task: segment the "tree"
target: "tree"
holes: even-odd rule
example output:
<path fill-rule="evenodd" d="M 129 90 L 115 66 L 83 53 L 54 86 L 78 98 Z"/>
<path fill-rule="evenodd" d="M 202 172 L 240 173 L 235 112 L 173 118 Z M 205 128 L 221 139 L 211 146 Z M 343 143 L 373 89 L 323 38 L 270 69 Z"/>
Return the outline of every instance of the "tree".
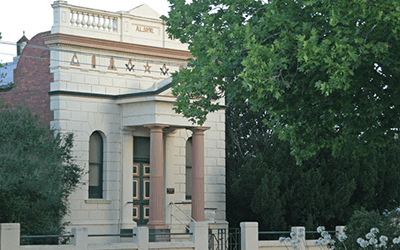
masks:
<path fill-rule="evenodd" d="M 173 75 L 174 93 L 177 97 L 176 111 L 196 122 L 203 123 L 208 113 L 220 109 L 220 100 L 227 94 L 247 100 L 252 109 L 268 112 L 271 118 L 263 121 L 282 139 L 290 142 L 291 153 L 299 161 L 309 158 L 324 148 L 329 148 L 334 155 L 346 154 L 365 155 L 369 145 L 383 146 L 392 141 L 400 125 L 399 115 L 400 67 L 400 2 L 387 0 L 342 0 L 338 1 L 322 0 L 276 0 L 266 1 L 244 0 L 201 0 L 188 3 L 184 0 L 170 0 L 171 10 L 166 21 L 170 35 L 189 45 L 189 49 L 193 56 L 187 68 Z"/>
<path fill-rule="evenodd" d="M 364 208 L 370 211 L 375 210 L 381 213 L 400 207 L 400 193 L 398 189 L 400 182 L 400 170 L 399 166 L 400 158 L 400 141 L 392 138 L 392 142 L 384 147 L 370 146 L 368 155 L 357 157 L 343 155 L 334 157 L 328 149 L 323 149 L 297 167 L 295 157 L 290 155 L 290 144 L 285 141 L 279 140 L 277 135 L 261 120 L 270 119 L 266 112 L 252 111 L 246 101 L 232 100 L 235 105 L 229 106 L 226 112 L 227 135 L 226 139 L 227 149 L 226 159 L 227 165 L 227 218 L 231 227 L 237 227 L 241 221 L 258 221 L 261 230 L 287 230 L 288 227 L 302 225 L 311 230 L 322 224 L 331 230 L 338 225 L 346 225 L 355 211 Z"/>
<path fill-rule="evenodd" d="M 80 178 L 83 172 L 74 162 L 72 155 L 73 134 L 58 134 L 54 137 L 54 131 L 49 130 L 45 125 L 38 122 L 38 117 L 30 113 L 28 109 L 21 107 L 17 108 L 2 104 L 0 99 L 0 223 L 21 223 L 21 235 L 61 234 L 64 226 L 62 219 L 68 212 L 68 205 L 67 198 L 78 184 Z M 48 238 L 45 242 L 49 243 Z"/>

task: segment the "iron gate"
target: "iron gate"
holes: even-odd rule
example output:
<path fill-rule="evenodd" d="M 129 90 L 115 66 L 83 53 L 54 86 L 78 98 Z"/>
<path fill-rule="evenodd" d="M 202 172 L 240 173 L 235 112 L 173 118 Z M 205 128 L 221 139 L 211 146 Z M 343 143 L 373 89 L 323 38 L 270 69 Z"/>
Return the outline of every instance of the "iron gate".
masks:
<path fill-rule="evenodd" d="M 241 240 L 240 229 L 238 228 L 234 228 L 230 229 L 209 229 L 209 240 L 208 242 L 209 250 L 239 250 L 241 249 L 241 245 L 240 238 Z"/>

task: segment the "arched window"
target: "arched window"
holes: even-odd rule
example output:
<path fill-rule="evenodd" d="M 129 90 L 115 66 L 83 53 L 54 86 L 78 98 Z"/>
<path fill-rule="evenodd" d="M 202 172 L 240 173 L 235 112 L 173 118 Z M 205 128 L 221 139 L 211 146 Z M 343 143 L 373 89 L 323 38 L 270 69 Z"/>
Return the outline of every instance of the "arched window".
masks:
<path fill-rule="evenodd" d="M 192 196 L 192 137 L 191 137 L 187 140 L 186 145 L 186 200 L 191 200 Z"/>
<path fill-rule="evenodd" d="M 103 189 L 102 185 L 103 181 L 103 140 L 101 135 L 98 131 L 94 131 L 90 137 L 89 144 L 89 198 L 103 198 Z"/>

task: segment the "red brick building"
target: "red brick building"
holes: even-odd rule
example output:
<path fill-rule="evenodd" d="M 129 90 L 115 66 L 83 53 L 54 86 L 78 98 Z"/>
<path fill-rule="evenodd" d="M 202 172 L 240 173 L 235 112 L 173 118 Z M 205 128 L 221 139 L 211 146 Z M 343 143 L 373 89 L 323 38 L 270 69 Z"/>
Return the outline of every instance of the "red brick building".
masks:
<path fill-rule="evenodd" d="M 50 97 L 47 92 L 50 91 L 50 83 L 54 81 L 53 75 L 50 71 L 50 51 L 45 42 L 44 37 L 51 32 L 44 32 L 36 35 L 30 41 L 23 36 L 18 42 L 18 46 L 22 42 L 27 42 L 27 45 L 22 49 L 18 47 L 19 56 L 19 60 L 16 69 L 14 69 L 14 79 L 15 87 L 12 89 L 4 92 L 0 92 L 0 97 L 7 103 L 15 105 L 19 104 L 28 108 L 35 114 L 39 115 L 41 120 L 48 126 L 53 119 L 53 111 L 50 110 Z"/>

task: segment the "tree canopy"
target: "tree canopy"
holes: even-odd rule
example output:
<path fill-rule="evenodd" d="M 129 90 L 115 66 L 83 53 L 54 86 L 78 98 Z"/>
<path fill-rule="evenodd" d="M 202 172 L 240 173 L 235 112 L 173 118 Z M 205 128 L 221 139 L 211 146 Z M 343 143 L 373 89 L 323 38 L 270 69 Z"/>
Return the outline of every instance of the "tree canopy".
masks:
<path fill-rule="evenodd" d="M 72 156 L 73 134 L 67 134 L 54 136 L 54 131 L 49 130 L 46 125 L 39 122 L 38 117 L 30 113 L 28 109 L 20 107 L 16 108 L 2 103 L 0 98 L 0 223 L 21 223 L 21 235 L 61 234 L 64 226 L 62 219 L 68 212 L 68 197 L 77 185 L 83 172 L 75 163 Z M 58 238 L 52 241 L 58 242 Z"/>
<path fill-rule="evenodd" d="M 227 217 L 231 227 L 238 227 L 241 221 L 258 221 L 261 230 L 286 230 L 292 226 L 302 225 L 311 230 L 315 230 L 318 226 L 323 225 L 330 229 L 334 229 L 338 225 L 346 225 L 355 211 L 365 207 L 368 211 L 375 210 L 381 213 L 398 208 L 400 204 L 400 191 L 398 187 L 400 183 L 400 141 L 393 138 L 391 143 L 384 147 L 370 146 L 368 150 L 368 155 L 356 157 L 348 156 L 333 156 L 328 148 L 321 149 L 316 155 L 304 160 L 301 166 L 296 166 L 296 159 L 290 155 L 290 142 L 279 140 L 276 134 L 261 120 L 270 118 L 263 112 L 254 112 L 249 109 L 249 104 L 244 101 L 235 100 L 235 104 L 228 107 L 226 114 L 227 133 L 226 140 L 227 149 L 226 153 Z"/>
<path fill-rule="evenodd" d="M 290 142 L 291 153 L 299 161 L 309 158 L 324 148 L 329 148 L 334 155 L 346 154 L 365 155 L 369 145 L 384 146 L 393 139 L 400 127 L 399 113 L 400 69 L 400 2 L 388 0 L 341 0 L 337 1 L 323 0 L 272 0 L 266 1 L 244 0 L 202 0 L 187 2 L 183 0 L 169 0 L 171 4 L 170 17 L 165 17 L 170 35 L 188 45 L 193 57 L 186 68 L 173 75 L 174 93 L 177 97 L 176 111 L 196 122 L 203 123 L 208 113 L 221 109 L 220 101 L 228 95 L 233 99 L 247 100 L 253 110 L 269 113 L 270 118 L 263 121 L 278 134 L 279 138 Z M 230 105 L 229 97 L 226 105 Z"/>

